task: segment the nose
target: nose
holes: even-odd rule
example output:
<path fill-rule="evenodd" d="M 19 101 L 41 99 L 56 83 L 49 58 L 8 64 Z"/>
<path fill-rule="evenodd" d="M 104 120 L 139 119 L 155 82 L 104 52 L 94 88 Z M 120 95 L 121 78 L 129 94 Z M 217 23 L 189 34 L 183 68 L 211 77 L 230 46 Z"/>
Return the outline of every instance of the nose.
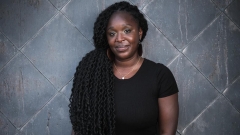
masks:
<path fill-rule="evenodd" d="M 124 39 L 123 35 L 121 34 L 123 33 L 118 33 L 116 38 L 116 42 L 122 42 Z"/>

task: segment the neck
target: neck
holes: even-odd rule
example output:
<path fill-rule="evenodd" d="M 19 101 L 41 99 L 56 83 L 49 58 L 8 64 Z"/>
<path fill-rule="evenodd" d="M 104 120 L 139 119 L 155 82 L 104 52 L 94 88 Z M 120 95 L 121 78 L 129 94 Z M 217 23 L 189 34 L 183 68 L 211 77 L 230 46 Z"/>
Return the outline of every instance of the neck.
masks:
<path fill-rule="evenodd" d="M 137 55 L 133 57 L 130 57 L 132 58 L 121 60 L 123 59 L 118 59 L 116 58 L 114 62 L 117 67 L 122 68 L 130 68 L 135 65 L 136 65 L 136 63 L 142 58 L 138 55 Z"/>

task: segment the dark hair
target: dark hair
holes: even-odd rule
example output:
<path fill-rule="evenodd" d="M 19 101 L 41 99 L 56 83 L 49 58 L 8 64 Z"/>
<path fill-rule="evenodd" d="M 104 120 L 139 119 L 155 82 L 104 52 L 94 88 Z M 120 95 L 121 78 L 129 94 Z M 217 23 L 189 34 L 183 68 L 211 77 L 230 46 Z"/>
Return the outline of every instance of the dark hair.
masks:
<path fill-rule="evenodd" d="M 106 51 L 109 46 L 107 40 L 106 33 L 106 29 L 109 20 L 112 14 L 118 11 L 125 11 L 132 15 L 138 22 L 139 26 L 143 32 L 141 42 L 144 38 L 148 29 L 147 22 L 142 13 L 138 10 L 137 6 L 131 5 L 127 2 L 119 2 L 110 6 L 100 13 L 94 25 L 94 35 L 93 37 L 94 41 L 95 49 L 87 54 L 79 63 L 76 69 L 76 72 L 74 76 L 72 92 L 70 99 L 69 109 L 71 122 L 73 126 L 73 129 L 76 135 L 115 135 L 115 114 L 114 93 L 113 88 L 114 84 L 113 80 L 114 76 L 112 68 L 112 62 L 108 59 Z"/>
<path fill-rule="evenodd" d="M 132 5 L 127 2 L 120 2 L 112 5 L 107 8 L 102 12 L 99 15 L 95 23 L 94 24 L 94 34 L 93 38 L 95 47 L 98 48 L 109 48 L 108 43 L 106 35 L 106 28 L 108 24 L 108 22 L 112 14 L 118 11 L 125 11 L 132 15 L 137 21 L 139 25 L 143 32 L 141 40 L 142 42 L 145 37 L 148 30 L 148 27 L 147 22 L 142 13 L 140 13 L 139 8 L 138 10 L 137 6 Z"/>

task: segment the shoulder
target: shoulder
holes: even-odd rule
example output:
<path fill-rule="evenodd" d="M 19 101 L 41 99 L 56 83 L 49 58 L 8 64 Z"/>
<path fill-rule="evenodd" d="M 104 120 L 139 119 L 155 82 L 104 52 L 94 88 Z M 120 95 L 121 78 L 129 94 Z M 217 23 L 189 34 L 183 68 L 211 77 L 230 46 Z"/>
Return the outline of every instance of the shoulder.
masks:
<path fill-rule="evenodd" d="M 169 78 L 174 78 L 172 73 L 170 69 L 168 67 L 161 63 L 157 63 L 151 60 L 144 58 L 145 59 L 144 62 L 144 71 L 150 73 L 154 76 L 158 78 L 158 80 L 161 79 L 165 79 L 171 77 Z"/>
<path fill-rule="evenodd" d="M 174 77 L 172 73 L 168 67 L 161 63 L 157 63 L 148 59 L 145 58 L 144 65 L 145 72 L 146 74 L 144 75 L 150 75 L 150 78 L 149 76 L 148 81 L 151 81 L 156 83 L 157 89 L 156 89 L 158 93 L 158 98 L 162 98 L 173 94 L 178 92 L 178 90 L 176 82 Z"/>
<path fill-rule="evenodd" d="M 168 67 L 161 63 L 157 63 L 153 61 L 146 59 L 145 60 L 145 66 L 146 66 L 149 73 L 151 73 L 152 76 L 150 77 L 155 78 L 157 86 L 158 94 L 158 98 L 160 98 L 168 96 L 178 92 L 178 90 L 176 82 L 174 77 L 172 73 Z"/>
<path fill-rule="evenodd" d="M 170 80 L 175 82 L 175 79 L 171 71 L 168 67 L 161 63 L 157 63 L 148 59 L 145 58 L 145 66 L 147 67 L 150 72 L 154 72 L 154 73 L 160 82 L 161 81 Z"/>
<path fill-rule="evenodd" d="M 151 60 L 144 58 L 145 60 L 145 65 L 153 71 L 155 71 L 159 74 L 160 73 L 168 72 L 171 72 L 168 67 L 167 68 L 164 64 L 160 63 L 157 63 Z"/>

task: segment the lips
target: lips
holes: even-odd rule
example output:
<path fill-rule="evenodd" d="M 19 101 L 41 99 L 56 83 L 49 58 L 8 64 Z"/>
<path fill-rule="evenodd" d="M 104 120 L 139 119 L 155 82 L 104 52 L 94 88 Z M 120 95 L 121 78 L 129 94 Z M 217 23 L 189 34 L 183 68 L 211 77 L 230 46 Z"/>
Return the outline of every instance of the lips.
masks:
<path fill-rule="evenodd" d="M 115 48 L 117 51 L 122 52 L 126 51 L 129 47 L 128 45 L 117 45 Z"/>

